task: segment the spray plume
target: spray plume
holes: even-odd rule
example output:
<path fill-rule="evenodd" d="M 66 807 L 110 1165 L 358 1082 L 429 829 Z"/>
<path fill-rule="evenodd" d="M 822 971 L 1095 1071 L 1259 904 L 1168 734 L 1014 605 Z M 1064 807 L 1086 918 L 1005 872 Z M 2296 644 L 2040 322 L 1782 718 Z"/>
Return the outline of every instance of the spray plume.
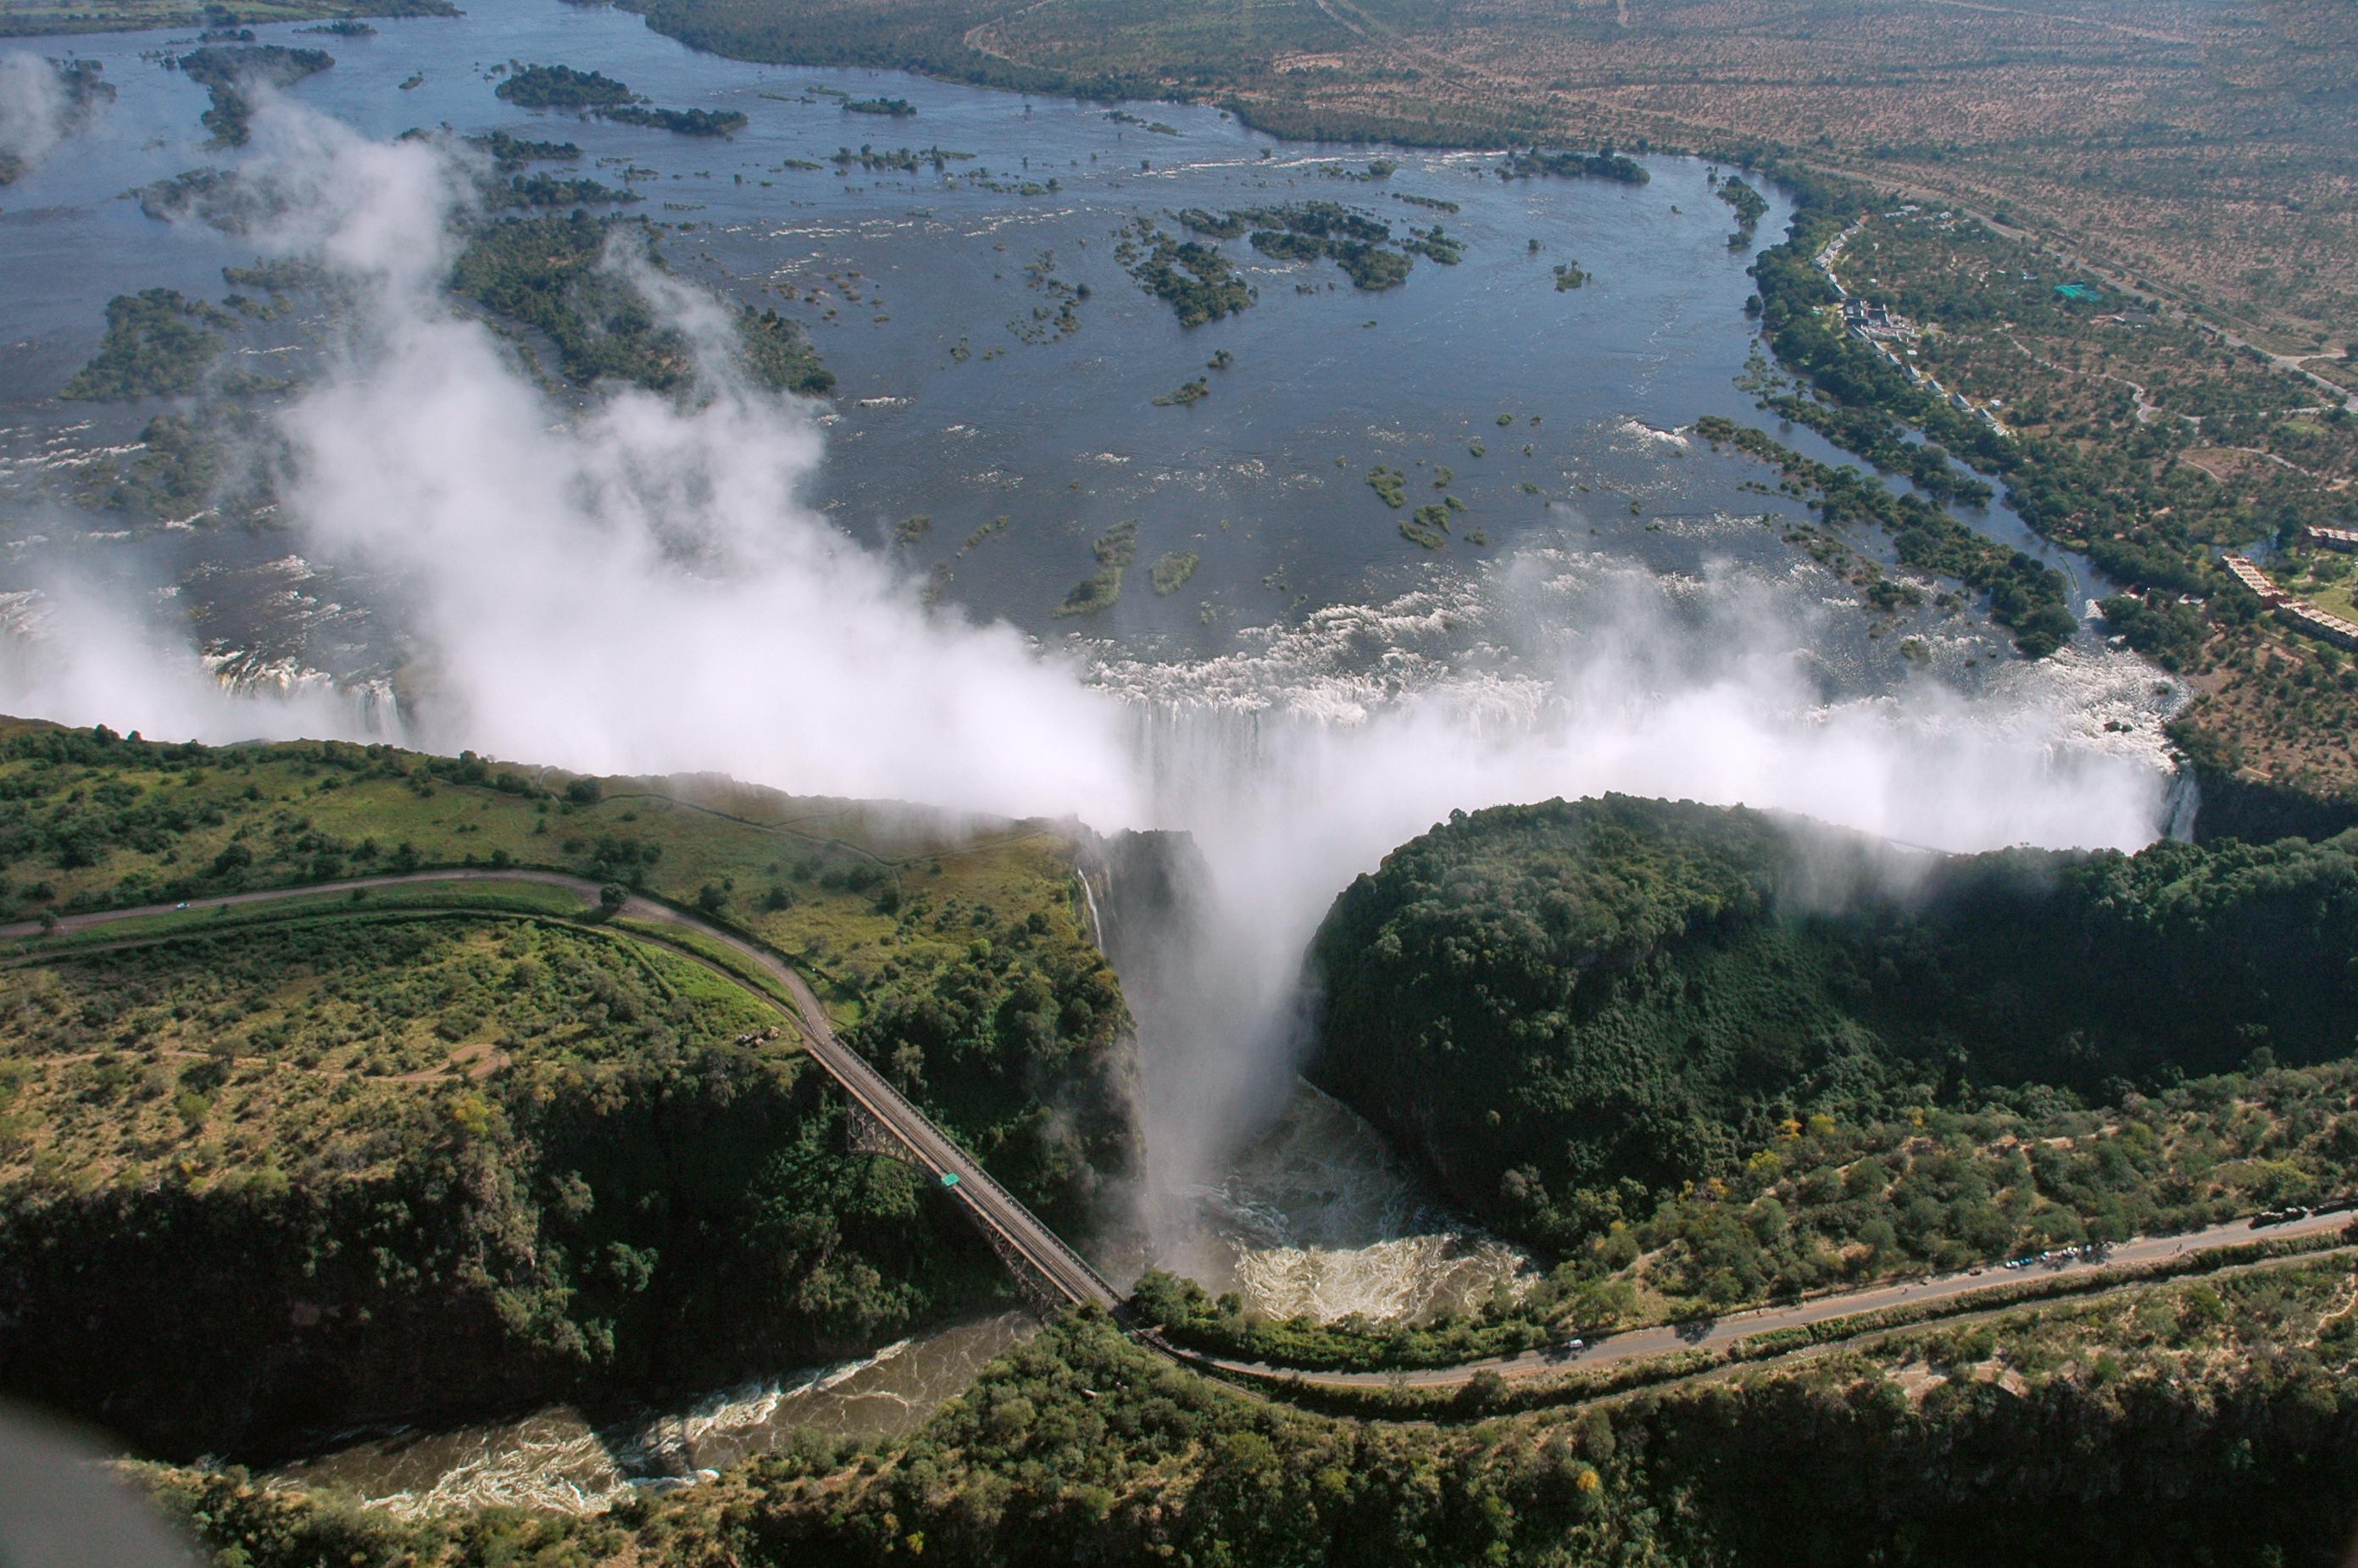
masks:
<path fill-rule="evenodd" d="M 56 70 L 46 59 L 28 53 L 13 52 L 0 56 L 0 168 L 15 169 L 35 166 L 47 157 L 63 135 L 69 103 Z"/>
<path fill-rule="evenodd" d="M 912 799 L 980 812 L 1075 815 L 1098 825 L 1186 827 L 1203 857 L 1186 907 L 1123 963 L 1141 1031 L 1146 1127 L 1157 1185 L 1180 1188 L 1215 1169 L 1282 1098 L 1290 1080 L 1300 953 L 1336 891 L 1451 809 L 1617 790 L 1776 807 L 1947 849 L 2015 843 L 2134 847 L 2157 836 L 2166 777 L 2154 762 L 2071 745 L 2050 691 L 1979 703 L 1934 691 L 1831 707 L 1795 653 L 1812 635 L 1787 597 L 1736 576 L 1680 587 L 1620 569 L 1534 555 L 1486 585 L 1493 639 L 1520 645 L 1513 675 L 1477 675 L 1434 658 L 1405 684 L 1397 646 L 1341 675 L 1307 648 L 1368 642 L 1371 609 L 1340 606 L 1245 654 L 1185 666 L 1105 661 L 1092 673 L 1042 656 L 1011 627 L 977 627 L 923 610 L 908 585 L 797 498 L 823 449 L 806 412 L 750 392 L 708 351 L 701 395 L 685 404 L 628 391 L 569 418 L 528 382 L 489 330 L 454 312 L 440 291 L 469 180 L 448 146 L 368 143 L 330 120 L 287 103 L 264 103 L 245 178 L 272 188 L 277 249 L 320 254 L 363 302 L 329 373 L 281 417 L 291 460 L 284 506 L 317 554 L 380 569 L 400 584 L 428 692 L 409 740 L 604 773 L 717 770 L 797 793 Z M 83 604 L 56 615 L 47 671 L 0 670 L 11 708 L 212 737 L 351 730 L 312 701 L 228 703 L 187 654 L 172 659 Z M 644 292 L 708 348 L 723 325 L 715 308 L 673 281 L 642 276 Z"/>

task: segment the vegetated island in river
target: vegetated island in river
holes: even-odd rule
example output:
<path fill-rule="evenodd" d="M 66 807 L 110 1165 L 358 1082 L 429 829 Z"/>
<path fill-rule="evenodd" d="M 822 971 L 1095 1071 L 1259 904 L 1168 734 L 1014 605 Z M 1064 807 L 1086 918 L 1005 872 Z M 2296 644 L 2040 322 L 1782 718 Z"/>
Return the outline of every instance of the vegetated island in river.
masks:
<path fill-rule="evenodd" d="M 1597 152 L 1550 151 L 1535 148 L 1510 153 L 1498 168 L 1501 178 L 1509 179 L 1544 177 L 1599 178 L 1633 185 L 1649 184 L 1651 175 L 1643 166 L 1608 145 Z"/>
<path fill-rule="evenodd" d="M 166 62 L 207 89 L 211 106 L 200 117 L 217 143 L 228 146 L 243 146 L 249 140 L 252 108 L 239 89 L 255 82 L 281 89 L 334 66 L 334 58 L 322 50 L 251 44 L 233 47 L 210 46 L 166 58 Z"/>
<path fill-rule="evenodd" d="M 1215 240 L 1246 237 L 1256 251 L 1279 260 L 1334 260 L 1359 289 L 1377 291 L 1404 283 L 1418 254 L 1447 265 L 1462 261 L 1462 247 L 1437 224 L 1428 230 L 1411 229 L 1406 239 L 1396 239 L 1388 222 L 1334 202 L 1313 200 L 1277 206 L 1234 210 L 1217 214 L 1191 207 L 1176 214 L 1182 225 Z"/>
<path fill-rule="evenodd" d="M 494 91 L 496 95 L 521 107 L 583 110 L 612 122 L 698 136 L 719 136 L 745 127 L 748 117 L 738 111 L 676 110 L 650 107 L 623 82 L 595 71 L 584 71 L 560 65 L 518 65 Z"/>

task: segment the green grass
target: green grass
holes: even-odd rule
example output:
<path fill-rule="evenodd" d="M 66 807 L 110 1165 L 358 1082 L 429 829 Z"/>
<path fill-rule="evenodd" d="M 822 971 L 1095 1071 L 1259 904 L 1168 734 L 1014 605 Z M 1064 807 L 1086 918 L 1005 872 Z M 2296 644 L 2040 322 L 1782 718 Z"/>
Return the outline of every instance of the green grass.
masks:
<path fill-rule="evenodd" d="M 528 922 L 562 923 L 587 939 L 610 941 L 626 948 L 665 950 L 687 957 L 688 990 L 706 999 L 733 998 L 741 1005 L 749 992 L 778 1014 L 789 1044 L 800 1043 L 798 1017 L 792 995 L 736 949 L 691 926 L 625 917 L 610 919 L 595 903 L 567 889 L 528 881 L 437 880 L 337 892 L 301 893 L 243 905 L 212 905 L 106 922 L 101 925 L 18 940 L 0 962 L 14 967 L 46 964 L 133 946 L 350 923 L 431 919 L 454 916 L 507 917 Z M 835 1019 L 839 1024 L 858 1022 L 857 998 Z"/>
<path fill-rule="evenodd" d="M 419 869 L 533 866 L 629 887 L 764 946 L 803 972 L 848 1038 L 1033 1206 L 1070 1223 L 1093 1176 L 1127 1164 L 1130 1134 L 1120 1088 L 1127 1020 L 1116 981 L 1083 930 L 1071 839 L 1042 822 L 957 823 L 918 807 L 799 797 L 710 778 L 584 780 L 558 772 L 338 743 L 192 749 L 8 720 L 0 729 L 0 913 L 17 920 Z M 379 906 L 503 910 L 568 918 L 579 912 L 572 893 L 518 882 L 370 892 Z M 666 925 L 644 934 L 682 946 L 775 998 L 771 983 L 735 954 Z M 342 908 L 332 895 L 272 909 L 269 919 Z M 190 912 L 140 921 L 135 931 L 172 930 L 176 921 L 235 919 Z"/>
<path fill-rule="evenodd" d="M 780 955 L 808 979 L 849 1044 L 1051 1224 L 1080 1225 L 1100 1183 L 1124 1175 L 1134 1157 L 1127 1103 L 1127 1017 L 1120 989 L 1082 925 L 1073 839 L 1044 823 L 976 823 L 890 804 L 798 797 L 713 779 L 605 778 L 334 741 L 202 748 L 0 720 L 0 914 L 15 921 L 446 868 L 540 868 L 636 891 Z M 782 990 L 733 949 L 665 921 L 615 930 L 570 891 L 524 881 L 436 881 L 364 892 L 314 892 L 221 913 L 168 911 L 75 937 L 28 941 L 18 969 L 53 969 L 111 942 L 198 933 L 228 954 L 249 943 L 362 940 L 359 932 L 460 918 L 557 928 L 689 974 L 671 992 L 719 1000 L 766 1028 L 781 1022 Z M 482 1087 L 529 1121 L 532 1065 L 507 1051 Z M 269 1168 L 269 1141 L 225 1149 L 219 1170 L 245 1183 Z M 437 1135 L 422 1121 L 385 1130 L 405 1158 L 426 1159 Z M 790 1086 L 795 1127 L 812 1127 L 827 1089 Z M 84 1183 L 98 1168 L 67 1150 L 44 1179 Z M 644 1086 L 689 1069 L 661 1053 L 644 1062 Z M 880 1306 L 876 1321 L 906 1327 L 920 1306 Z M 0 1250 L 7 1244 L 7 1184 L 0 1181 Z M 15 1038 L 0 1015 L 0 1053 Z M 663 942 L 697 962 L 654 952 Z"/>
<path fill-rule="evenodd" d="M 2304 595 L 2311 601 L 2330 612 L 2353 622 L 2358 622 L 2358 597 L 2353 597 L 2350 579 L 2340 582 L 2318 585 Z"/>
<path fill-rule="evenodd" d="M 738 986 L 753 991 L 793 1014 L 794 1000 L 781 985 L 734 948 L 693 927 L 623 916 L 613 920 L 612 928 L 684 951 L 727 972 Z M 857 1021 L 856 1010 L 848 1016 L 836 1017 L 835 1022 L 847 1024 Z"/>
<path fill-rule="evenodd" d="M 11 919 L 136 904 L 405 869 L 404 845 L 418 866 L 534 866 L 627 883 L 684 908 L 696 909 L 708 886 L 716 904 L 704 913 L 789 956 L 813 957 L 854 996 L 871 987 L 883 963 L 927 952 L 946 958 L 965 946 L 900 917 L 904 899 L 1022 913 L 1040 907 L 1067 938 L 1080 938 L 1069 841 L 1038 825 L 1009 825 L 974 836 L 885 806 L 795 797 L 722 781 L 609 780 L 595 804 L 564 798 L 565 773 L 524 774 L 486 763 L 477 784 L 431 773 L 424 756 L 381 748 L 296 745 L 204 752 L 193 767 L 156 754 L 124 755 L 123 766 L 59 765 L 0 753 L 0 778 L 18 797 L 0 803 L 0 852 L 7 861 L 0 908 Z M 520 884 L 437 884 L 436 899 L 542 912 L 568 910 L 572 894 Z M 65 797 L 103 787 L 131 795 L 120 808 Z M 245 847 L 253 862 L 219 876 L 211 869 L 233 845 Z M 0 726 L 0 741 L 49 730 Z M 381 889 L 370 900 L 421 897 Z"/>

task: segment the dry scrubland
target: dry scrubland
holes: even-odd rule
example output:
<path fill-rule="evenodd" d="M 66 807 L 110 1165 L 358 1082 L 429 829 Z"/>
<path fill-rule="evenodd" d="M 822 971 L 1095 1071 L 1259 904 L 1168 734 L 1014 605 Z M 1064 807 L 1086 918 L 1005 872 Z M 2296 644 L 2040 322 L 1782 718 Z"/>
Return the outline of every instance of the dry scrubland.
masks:
<path fill-rule="evenodd" d="M 323 1429 L 577 1397 L 629 1398 L 851 1355 L 1007 1295 L 1006 1276 L 948 1196 L 861 1143 L 772 988 L 694 933 L 634 918 L 624 890 L 671 902 L 790 957 L 861 1053 L 1052 1224 L 1078 1229 L 1131 1164 L 1125 1010 L 1076 905 L 1075 840 L 1053 825 L 958 820 L 917 809 L 790 797 L 711 780 L 604 780 L 340 743 L 200 748 L 15 721 L 0 722 L 0 907 L 24 924 L 0 952 L 0 1390 L 103 1424 L 152 1453 L 254 1453 Z M 588 878 L 602 898 L 567 885 L 435 877 L 436 871 L 529 866 Z M 203 902 L 244 892 L 406 874 L 416 880 L 231 905 Z M 153 905 L 157 913 L 78 929 L 79 911 Z"/>
<path fill-rule="evenodd" d="M 2267 337 L 2279 351 L 2316 354 L 2358 333 L 2358 14 L 2339 0 L 1217 0 L 1180 8 L 1132 0 L 915 4 L 909 0 L 843 0 L 790 11 L 762 0 L 642 0 L 652 25 L 701 46 L 753 59 L 901 65 L 1010 86 L 1213 96 L 1277 131 L 1470 143 L 1607 137 L 1718 149 L 1781 148 L 1873 178 L 2008 211 L 2041 233 Z"/>
<path fill-rule="evenodd" d="M 2353 619 L 2350 557 L 2299 543 L 2303 526 L 2349 527 L 2358 494 L 2358 422 L 2328 393 L 2259 355 L 2121 295 L 2097 290 L 2083 301 L 2059 298 L 2055 286 L 2086 275 L 2058 269 L 2053 255 L 1968 218 L 1891 210 L 1863 220 L 1832 269 L 1854 296 L 1887 302 L 1912 331 L 1886 340 L 1894 356 L 2001 417 L 2028 460 L 2010 478 L 2013 499 L 2033 526 L 2146 593 L 2147 611 L 2108 600 L 2107 611 L 2138 648 L 2189 679 L 2199 698 L 2180 727 L 2214 762 L 2308 794 L 2346 797 L 2358 783 L 2349 741 L 2358 730 L 2358 680 L 2342 651 L 2286 630 L 2234 585 L 2204 576 L 2206 556 L 2273 535 L 2285 547 L 2273 565 L 2283 587 Z M 2211 598 L 2218 613 L 2204 617 L 2177 604 L 2180 594 Z"/>

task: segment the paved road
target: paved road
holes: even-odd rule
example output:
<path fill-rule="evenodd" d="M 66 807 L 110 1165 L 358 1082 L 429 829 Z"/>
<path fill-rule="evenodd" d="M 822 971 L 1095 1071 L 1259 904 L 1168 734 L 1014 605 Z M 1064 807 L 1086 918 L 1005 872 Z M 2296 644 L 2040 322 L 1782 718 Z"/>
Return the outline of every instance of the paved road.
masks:
<path fill-rule="evenodd" d="M 1235 1371 L 1265 1377 L 1296 1377 L 1313 1385 L 1444 1387 L 1463 1384 L 1486 1370 L 1510 1379 L 1609 1365 L 1682 1350 L 1722 1347 L 1751 1335 L 1813 1325 L 1927 1303 L 1953 1301 L 2021 1283 L 2067 1274 L 2098 1274 L 2253 1240 L 2295 1238 L 2340 1230 L 2358 1216 L 2337 1212 L 2255 1231 L 2243 1219 L 2181 1235 L 2136 1238 L 2112 1247 L 2102 1261 L 2066 1259 L 2012 1271 L 1999 1267 L 1856 1291 L 1697 1323 L 1641 1329 L 1600 1339 L 1576 1354 L 1558 1346 L 1451 1367 L 1393 1372 L 1293 1372 L 1282 1368 L 1194 1356 L 1187 1358 Z"/>
<path fill-rule="evenodd" d="M 1605 1338 L 1574 1354 L 1559 1346 L 1452 1367 L 1393 1372 L 1307 1372 L 1180 1351 L 1150 1335 L 1145 1341 L 1184 1361 L 1262 1377 L 1293 1377 L 1331 1386 L 1454 1387 L 1488 1370 L 1510 1379 L 1614 1364 L 1681 1350 L 1721 1347 L 1746 1336 L 1923 1303 L 1967 1299 L 2030 1279 L 2113 1271 L 2251 1240 L 2301 1237 L 2339 1230 L 2358 1216 L 2320 1215 L 2256 1232 L 2240 1220 L 2179 1236 L 2141 1238 L 2112 1247 L 2103 1260 L 2061 1260 L 2019 1270 L 1993 1268 L 1853 1292 L 1693 1324 L 1640 1329 Z M 617 913 L 634 919 L 683 928 L 723 946 L 780 984 L 791 998 L 813 1057 L 935 1177 L 956 1176 L 949 1188 L 980 1226 L 1072 1302 L 1116 1311 L 1122 1296 L 836 1035 L 825 1011 L 800 975 L 769 952 L 717 925 L 635 895 Z M 127 919 L 209 910 L 409 883 L 496 881 L 555 886 L 597 902 L 600 884 L 560 873 L 521 870 L 472 869 L 374 877 L 62 917 L 54 931 L 81 933 Z M 24 923 L 0 926 L 0 940 L 38 937 L 41 926 Z"/>
<path fill-rule="evenodd" d="M 948 1188 L 991 1237 L 1014 1252 L 1071 1302 L 1113 1310 L 1121 1295 L 836 1035 L 827 1013 L 800 975 L 770 953 L 724 929 L 653 901 L 633 896 L 617 913 L 622 916 L 687 929 L 727 947 L 782 986 L 792 998 L 811 1056 L 937 1180 L 951 1178 Z M 600 883 L 560 873 L 525 870 L 469 869 L 351 879 L 303 887 L 243 892 L 167 904 L 62 916 L 52 929 L 60 934 L 85 932 L 124 920 L 186 913 L 192 931 L 205 929 L 194 917 L 209 910 L 411 883 L 494 881 L 535 883 L 575 892 L 594 906 L 600 898 Z M 0 940 L 40 937 L 43 928 L 34 922 L 0 925 Z"/>

